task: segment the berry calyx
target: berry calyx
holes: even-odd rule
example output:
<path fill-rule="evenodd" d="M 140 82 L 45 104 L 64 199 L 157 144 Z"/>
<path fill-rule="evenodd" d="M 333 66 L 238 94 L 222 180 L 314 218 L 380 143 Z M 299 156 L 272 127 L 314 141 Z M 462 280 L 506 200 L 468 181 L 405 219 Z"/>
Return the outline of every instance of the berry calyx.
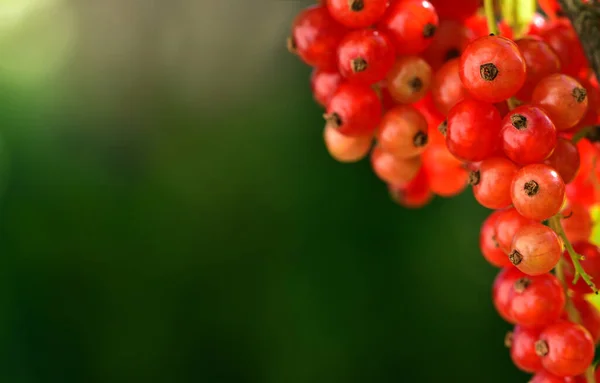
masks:
<path fill-rule="evenodd" d="M 351 136 L 365 136 L 371 134 L 378 125 L 381 118 L 381 104 L 377 95 L 374 90 L 367 86 L 356 84 L 346 83 L 339 86 L 339 87 L 332 97 L 327 108 L 327 112 L 324 117 L 328 124 L 337 129 L 340 133 Z"/>
<path fill-rule="evenodd" d="M 386 11 L 388 6 L 388 0 L 326 0 L 326 5 L 329 12 L 334 19 L 341 24 L 347 27 L 354 28 L 363 28 L 371 26 L 380 20 Z"/>
<path fill-rule="evenodd" d="M 374 30 L 366 29 L 348 33 L 340 43 L 338 49 L 337 55 L 339 72 L 349 81 L 362 83 L 368 85 L 378 82 L 384 79 L 394 63 L 395 59 L 394 49 L 390 40 L 386 35 Z"/>
<path fill-rule="evenodd" d="M 546 273 L 552 270 L 558 262 L 562 253 L 562 245 L 556 233 L 550 228 L 538 223 L 532 223 L 522 227 L 516 232 L 512 242 L 512 249 L 509 255 L 510 262 L 524 273 L 530 275 L 538 275 Z"/>
<path fill-rule="evenodd" d="M 541 221 L 551 217 L 559 212 L 564 200 L 565 194 L 565 186 L 563 181 L 554 169 L 544 164 L 533 164 L 523 167 L 518 171 L 513 179 L 512 185 L 511 196 L 514 207 L 523 216 L 537 221 Z"/>

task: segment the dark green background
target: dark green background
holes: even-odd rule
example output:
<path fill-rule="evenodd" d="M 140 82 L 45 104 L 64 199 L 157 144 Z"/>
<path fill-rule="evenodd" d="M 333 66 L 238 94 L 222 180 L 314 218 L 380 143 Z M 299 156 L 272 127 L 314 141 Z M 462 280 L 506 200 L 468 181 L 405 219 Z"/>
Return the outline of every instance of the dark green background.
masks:
<path fill-rule="evenodd" d="M 84 65 L 104 59 L 105 55 L 85 56 L 103 47 L 86 45 L 85 38 L 103 30 L 79 30 L 75 54 L 51 80 L 24 84 L 5 75 L 0 87 L 0 125 L 3 138 L 0 219 L 0 382 L 17 383 L 205 382 L 210 383 L 519 382 L 528 380 L 513 367 L 502 341 L 508 326 L 496 316 L 489 294 L 496 271 L 478 254 L 478 229 L 487 212 L 476 205 L 469 191 L 454 199 L 437 199 L 422 210 L 407 210 L 393 204 L 365 161 L 355 165 L 341 165 L 329 158 L 323 145 L 321 110 L 313 103 L 308 85 L 309 69 L 284 52 L 285 29 L 277 29 L 276 43 L 255 71 L 228 82 L 228 73 L 263 54 L 250 51 L 235 55 L 267 18 L 283 18 L 286 25 L 303 2 L 261 4 L 287 12 L 246 17 L 245 25 L 223 23 L 223 30 L 238 36 L 238 45 L 222 45 L 218 32 L 205 47 L 182 44 L 193 55 L 227 53 L 229 58 L 210 84 L 204 80 L 192 86 L 197 97 L 182 97 L 181 84 L 157 69 L 144 49 L 130 51 L 122 64 L 104 72 Z M 146 28 L 150 36 L 160 30 L 161 10 L 157 5 Z M 226 0 L 235 14 L 242 1 Z M 71 1 L 81 22 L 87 14 Z M 152 38 L 135 43 L 152 48 Z M 184 10 L 188 1 L 172 1 Z M 178 64 L 168 70 L 177 74 Z"/>

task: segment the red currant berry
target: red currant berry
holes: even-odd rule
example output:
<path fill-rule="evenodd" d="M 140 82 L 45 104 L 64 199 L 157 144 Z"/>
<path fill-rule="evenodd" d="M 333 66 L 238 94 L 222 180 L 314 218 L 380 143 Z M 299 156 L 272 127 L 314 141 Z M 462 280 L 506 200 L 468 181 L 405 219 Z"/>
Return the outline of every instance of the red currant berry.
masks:
<path fill-rule="evenodd" d="M 483 101 L 494 103 L 506 100 L 514 95 L 523 86 L 526 76 L 526 64 L 524 59 L 515 43 L 503 37 L 495 36 L 485 36 L 475 40 L 467 46 L 460 59 L 460 75 L 465 88 L 475 97 Z"/>
<path fill-rule="evenodd" d="M 536 354 L 535 345 L 541 332 L 541 329 L 529 328 L 517 325 L 509 338 L 511 359 L 516 366 L 524 372 L 534 373 L 543 369 L 540 357 Z"/>
<path fill-rule="evenodd" d="M 510 252 L 512 245 L 512 241 L 516 233 L 519 229 L 532 223 L 535 223 L 536 221 L 524 217 L 513 208 L 499 211 L 499 215 L 496 222 L 496 239 L 501 249 L 507 254 Z"/>
<path fill-rule="evenodd" d="M 558 213 L 563 203 L 565 195 L 565 186 L 563 181 L 554 169 L 544 164 L 532 164 L 524 167 L 519 170 L 513 179 L 511 195 L 514 206 L 519 213 L 525 217 L 540 221 L 547 219 Z"/>
<path fill-rule="evenodd" d="M 524 34 L 525 35 L 537 36 L 544 30 L 548 27 L 548 20 L 540 13 L 536 12 L 533 17 L 527 29 Z"/>
<path fill-rule="evenodd" d="M 426 119 L 420 112 L 410 105 L 398 105 L 387 112 L 382 119 L 377 134 L 377 142 L 382 149 L 393 154 L 397 157 L 402 158 L 412 157 L 418 155 L 424 151 L 428 141 L 428 128 Z"/>
<path fill-rule="evenodd" d="M 552 18 L 556 18 L 557 14 L 561 9 L 561 8 L 557 0 L 538 0 L 538 4 L 539 6 L 545 14 Z"/>
<path fill-rule="evenodd" d="M 517 324 L 528 327 L 538 327 L 547 325 L 552 323 L 559 319 L 565 305 L 566 299 L 564 291 L 558 279 L 552 274 L 547 273 L 535 276 L 528 276 L 521 278 L 514 282 L 509 295 L 509 314 L 514 319 Z"/>
<path fill-rule="evenodd" d="M 389 192 L 392 199 L 402 206 L 410 208 L 419 208 L 424 206 L 430 202 L 433 197 L 433 194 L 429 187 L 427 177 L 423 168 L 421 167 L 416 176 L 404 186 L 397 186 L 389 185 Z"/>
<path fill-rule="evenodd" d="M 592 337 L 596 344 L 600 339 L 600 311 L 592 304 L 588 300 L 581 296 L 576 295 L 571 298 L 572 301 L 576 310 L 579 314 L 581 320 L 581 324 L 586 328 Z"/>
<path fill-rule="evenodd" d="M 372 142 L 372 136 L 358 136 L 354 137 L 341 134 L 336 128 L 326 125 L 324 132 L 324 140 L 329 154 L 335 159 L 340 162 L 356 162 L 365 157 L 369 152 Z"/>
<path fill-rule="evenodd" d="M 469 18 L 465 21 L 465 25 L 473 31 L 476 37 L 481 37 L 489 35 L 489 30 L 486 16 L 482 14 L 476 14 Z M 513 39 L 513 33 L 511 27 L 503 20 L 498 23 L 499 34 L 508 39 Z"/>
<path fill-rule="evenodd" d="M 463 163 L 451 154 L 448 150 L 444 142 L 436 142 L 432 141 L 422 155 L 423 166 L 426 172 L 431 190 L 436 194 L 445 197 L 450 197 L 458 194 L 464 190 L 468 183 L 468 171 L 464 168 Z M 435 137 L 437 132 L 430 133 L 430 137 Z"/>
<path fill-rule="evenodd" d="M 330 100 L 342 81 L 342 77 L 338 71 L 324 71 L 316 68 L 312 71 L 310 82 L 313 95 L 315 99 L 321 106 L 326 107 Z"/>
<path fill-rule="evenodd" d="M 538 107 L 530 105 L 524 105 L 513 110 L 503 119 L 501 133 L 503 150 L 507 157 L 513 161 L 522 165 L 531 164 L 543 161 L 551 155 L 557 143 L 557 134 L 555 126 L 550 119 L 542 109 Z"/>
<path fill-rule="evenodd" d="M 494 280 L 492 292 L 493 303 L 497 311 L 502 318 L 508 322 L 514 324 L 516 323 L 510 311 L 511 300 L 511 296 L 514 285 L 517 281 L 527 276 L 514 267 L 509 267 L 501 270 Z"/>
<path fill-rule="evenodd" d="M 561 220 L 562 226 L 568 238 L 571 242 L 586 241 L 590 238 L 593 227 L 593 222 L 589 210 L 582 204 L 578 202 L 570 202 L 563 210 L 561 213 L 562 217 Z"/>
<path fill-rule="evenodd" d="M 588 179 L 576 177 L 573 181 L 566 186 L 566 194 L 568 199 L 577 201 L 585 206 L 589 207 L 597 203 L 598 200 L 600 200 L 600 191 L 595 188 L 594 182 Z"/>
<path fill-rule="evenodd" d="M 481 226 L 479 240 L 480 250 L 487 261 L 494 266 L 499 267 L 508 267 L 512 265 L 505 252 L 500 248 L 496 238 L 496 227 L 497 219 L 502 213 L 502 211 L 498 211 L 491 213 Z"/>
<path fill-rule="evenodd" d="M 573 78 L 562 74 L 555 74 L 546 77 L 538 83 L 533 92 L 532 99 L 532 103 L 541 106 L 552 120 L 558 130 L 566 130 L 574 126 L 583 118 L 586 113 L 588 105 L 587 92 L 585 88 Z"/>
<path fill-rule="evenodd" d="M 480 161 L 493 155 L 499 146 L 499 141 L 498 137 L 501 124 L 500 112 L 491 104 L 484 102 L 471 99 L 465 99 L 454 106 L 448 114 L 446 136 L 446 143 L 451 153 L 458 158 L 467 161 Z"/>
<path fill-rule="evenodd" d="M 581 70 L 588 64 L 582 47 L 578 37 L 567 19 L 562 19 L 552 24 L 545 30 L 540 33 L 540 37 L 552 48 L 559 58 L 562 72 L 571 76 L 577 76 Z"/>
<path fill-rule="evenodd" d="M 520 270 L 524 273 L 530 275 L 538 275 L 546 273 L 552 270 L 558 262 L 562 253 L 562 245 L 556 233 L 550 228 L 539 223 L 533 223 L 519 229 L 514 236 L 512 244 L 512 250 L 509 256 L 510 261 Z"/>
<path fill-rule="evenodd" d="M 438 16 L 432 4 L 424 0 L 403 0 L 393 2 L 379 24 L 380 29 L 388 32 L 395 44 L 396 52 L 403 55 L 412 55 L 421 53 L 431 44 L 439 23 Z"/>
<path fill-rule="evenodd" d="M 399 58 L 387 75 L 387 88 L 394 100 L 399 103 L 408 104 L 416 102 L 423 98 L 429 89 L 433 74 L 430 67 L 425 60 L 416 56 L 405 56 Z"/>
<path fill-rule="evenodd" d="M 324 116 L 327 122 L 337 129 L 340 133 L 351 136 L 365 136 L 371 134 L 380 122 L 382 110 L 381 102 L 374 90 L 367 86 L 355 84 L 350 84 L 346 83 L 339 86 L 329 103 L 327 108 L 327 112 Z"/>
<path fill-rule="evenodd" d="M 337 61 L 336 50 L 339 43 L 344 36 L 347 30 L 335 21 L 324 6 L 316 5 L 307 8 L 298 14 L 292 25 L 292 31 L 291 35 L 288 39 L 288 49 L 299 56 L 306 64 L 326 70 L 331 71 L 337 69 Z"/>
<path fill-rule="evenodd" d="M 438 70 L 433 79 L 431 90 L 432 97 L 438 111 L 444 115 L 447 115 L 452 107 L 465 98 L 467 93 L 461 82 L 459 72 L 460 63 L 458 59 L 454 59 L 449 61 Z"/>
<path fill-rule="evenodd" d="M 423 52 L 422 56 L 436 72 L 442 65 L 448 61 L 456 58 L 458 59 L 466 47 L 475 37 L 474 32 L 461 23 L 453 20 L 442 20 L 439 25 L 436 35 L 433 40 L 432 44 Z"/>
<path fill-rule="evenodd" d="M 573 248 L 577 254 L 584 256 L 584 259 L 579 261 L 582 267 L 583 267 L 587 274 L 596 280 L 600 279 L 600 249 L 586 240 L 573 243 Z M 570 256 L 566 250 L 562 257 L 566 260 L 564 268 L 565 279 L 570 290 L 580 294 L 586 294 L 592 291 L 582 278 L 579 278 L 576 284 L 571 283 L 574 279 L 575 270 Z"/>
<path fill-rule="evenodd" d="M 583 326 L 574 323 L 562 321 L 551 325 L 544 329 L 540 335 L 540 339 L 536 343 L 536 352 L 541 358 L 543 367 L 552 374 L 563 377 L 574 376 L 583 374 L 593 361 L 594 353 L 594 342 L 590 334 Z"/>
<path fill-rule="evenodd" d="M 572 181 L 575 177 L 580 166 L 580 156 L 576 145 L 575 145 L 569 140 L 562 138 L 558 138 L 555 149 L 551 156 L 546 159 L 544 163 L 554 168 L 559 174 L 565 183 L 566 184 Z"/>
<path fill-rule="evenodd" d="M 559 73 L 560 69 L 560 60 L 556 54 L 541 38 L 529 36 L 515 41 L 526 63 L 526 79 L 522 88 L 517 92 L 516 97 L 522 101 L 530 101 L 534 89 L 540 80 L 552 74 Z"/>
<path fill-rule="evenodd" d="M 471 172 L 469 180 L 472 187 L 475 199 L 483 206 L 492 209 L 499 209 L 507 207 L 511 204 L 511 188 L 512 180 L 518 169 L 516 165 L 508 159 L 501 157 L 492 157 L 481 162 L 478 169 Z"/>
<path fill-rule="evenodd" d="M 388 0 L 326 0 L 326 4 L 330 14 L 336 21 L 350 28 L 362 28 L 371 26 L 380 20 L 383 16 L 388 6 Z"/>
<path fill-rule="evenodd" d="M 340 43 L 338 49 L 338 65 L 340 73 L 350 81 L 362 83 L 368 85 L 378 82 L 384 79 L 394 64 L 395 56 L 392 44 L 390 40 L 386 35 L 374 30 L 368 29 L 350 32 Z"/>
<path fill-rule="evenodd" d="M 544 370 L 540 370 L 542 371 L 537 372 L 528 383 L 576 383 L 571 381 L 566 378 L 556 376 Z"/>
<path fill-rule="evenodd" d="M 383 181 L 389 184 L 400 186 L 405 185 L 414 178 L 417 174 L 421 165 L 421 160 L 419 156 L 408 158 L 399 158 L 390 153 L 385 151 L 378 146 L 373 149 L 371 156 L 371 161 L 372 167 L 376 175 Z"/>
<path fill-rule="evenodd" d="M 481 0 L 456 0 L 452 1 L 444 0 L 431 0 L 431 2 L 442 19 L 448 19 L 462 21 L 473 15 L 477 11 L 481 4 Z"/>

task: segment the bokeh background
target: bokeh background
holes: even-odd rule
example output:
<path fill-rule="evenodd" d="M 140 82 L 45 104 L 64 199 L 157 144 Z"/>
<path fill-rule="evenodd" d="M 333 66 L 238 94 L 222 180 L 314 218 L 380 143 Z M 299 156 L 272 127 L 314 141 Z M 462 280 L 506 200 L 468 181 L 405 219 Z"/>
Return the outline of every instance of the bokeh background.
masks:
<path fill-rule="evenodd" d="M 523 382 L 528 378 L 513 367 L 502 341 L 508 326 L 496 316 L 489 293 L 496 271 L 478 254 L 478 229 L 487 212 L 475 204 L 470 192 L 453 199 L 438 199 L 420 211 L 407 210 L 393 204 L 365 161 L 355 165 L 341 165 L 329 158 L 323 144 L 321 112 L 312 100 L 308 83 L 309 69 L 285 51 L 285 39 L 293 16 L 311 1 L 273 0 L 1 0 L 0 13 L 0 381 L 10 383 L 204 382 L 208 383 Z"/>

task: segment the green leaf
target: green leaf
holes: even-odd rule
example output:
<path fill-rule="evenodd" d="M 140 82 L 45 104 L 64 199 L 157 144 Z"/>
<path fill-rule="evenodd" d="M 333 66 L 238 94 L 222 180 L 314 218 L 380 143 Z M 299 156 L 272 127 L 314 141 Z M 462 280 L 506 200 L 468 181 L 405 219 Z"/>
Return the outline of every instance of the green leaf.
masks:
<path fill-rule="evenodd" d="M 514 34 L 514 38 L 520 38 L 525 31 L 533 18 L 536 11 L 536 0 L 501 0 L 500 4 L 501 6 L 502 19 L 510 26 Z"/>

